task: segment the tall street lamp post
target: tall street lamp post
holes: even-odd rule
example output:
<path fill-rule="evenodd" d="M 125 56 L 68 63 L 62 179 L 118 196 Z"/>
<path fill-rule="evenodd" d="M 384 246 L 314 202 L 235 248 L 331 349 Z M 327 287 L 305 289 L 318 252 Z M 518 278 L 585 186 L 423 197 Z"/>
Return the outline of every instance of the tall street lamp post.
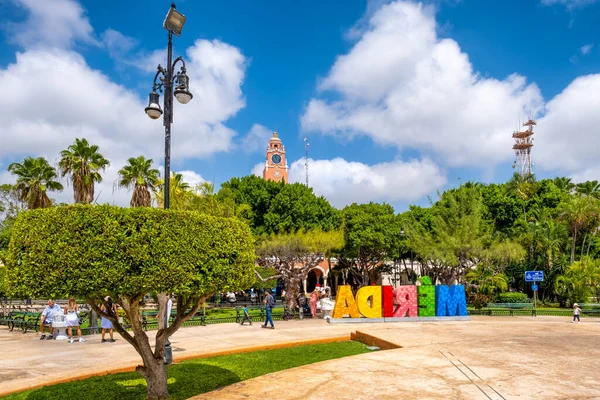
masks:
<path fill-rule="evenodd" d="M 182 57 L 178 57 L 172 63 L 172 38 L 173 34 L 179 37 L 186 20 L 186 17 L 177 11 L 173 2 L 164 22 L 163 26 L 168 32 L 168 44 L 167 65 L 166 69 L 159 64 L 157 68 L 157 72 L 154 78 L 154 83 L 152 91 L 149 96 L 149 103 L 145 110 L 146 114 L 153 119 L 157 119 L 163 114 L 163 124 L 165 127 L 165 171 L 163 201 L 165 210 L 169 208 L 170 200 L 170 165 L 171 125 L 173 121 L 173 96 L 175 96 L 180 103 L 186 104 L 194 97 L 189 90 L 189 78 L 187 74 L 185 62 Z M 164 115 L 159 104 L 160 100 L 160 96 L 157 90 L 164 93 Z M 175 66 L 181 61 L 180 71 L 174 75 Z M 173 91 L 173 84 L 177 85 Z"/>
<path fill-rule="evenodd" d="M 163 124 L 165 128 L 165 159 L 164 182 L 163 201 L 164 209 L 168 209 L 170 204 L 170 158 L 171 136 L 171 125 L 173 121 L 173 95 L 181 104 L 186 104 L 194 97 L 189 90 L 189 82 L 185 62 L 182 57 L 177 57 L 173 63 L 172 58 L 172 37 L 174 33 L 179 38 L 187 17 L 177 11 L 173 2 L 162 26 L 168 31 L 168 42 L 167 65 L 166 69 L 159 64 L 156 73 L 152 90 L 149 96 L 149 103 L 145 110 L 146 114 L 152 119 L 158 119 L 163 114 Z M 167 338 L 165 346 L 165 364 L 172 364 L 172 351 L 170 342 Z M 171 309 L 167 307 L 164 325 L 167 329 Z M 164 115 L 160 105 L 160 96 L 158 92 L 164 92 Z M 180 70 L 174 75 L 175 66 L 181 61 Z M 175 83 L 175 90 L 172 89 Z"/>

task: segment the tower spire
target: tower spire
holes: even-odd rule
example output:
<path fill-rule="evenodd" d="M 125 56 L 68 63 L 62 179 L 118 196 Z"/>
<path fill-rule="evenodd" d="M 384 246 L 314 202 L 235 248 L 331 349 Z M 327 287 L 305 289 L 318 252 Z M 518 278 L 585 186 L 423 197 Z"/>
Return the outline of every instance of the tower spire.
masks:
<path fill-rule="evenodd" d="M 309 145 L 308 137 L 306 136 L 304 137 L 305 147 L 305 173 L 306 185 L 308 188 L 309 184 L 309 165 L 308 150 L 310 143 Z"/>
<path fill-rule="evenodd" d="M 532 174 L 531 151 L 534 144 L 533 131 L 533 126 L 536 125 L 536 121 L 530 118 L 529 118 L 527 122 L 523 123 L 523 126 L 528 128 L 522 131 L 517 131 L 512 134 L 512 136 L 515 141 L 513 145 L 513 149 L 516 157 L 512 167 L 523 177 L 525 177 Z"/>

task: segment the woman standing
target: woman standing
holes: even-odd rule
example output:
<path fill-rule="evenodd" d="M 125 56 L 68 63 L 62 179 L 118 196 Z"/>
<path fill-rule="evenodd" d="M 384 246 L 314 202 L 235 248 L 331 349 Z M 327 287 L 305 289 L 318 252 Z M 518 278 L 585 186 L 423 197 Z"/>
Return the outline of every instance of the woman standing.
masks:
<path fill-rule="evenodd" d="M 319 293 L 320 293 L 317 289 L 319 288 L 315 288 L 315 290 L 311 293 L 310 300 L 309 304 L 313 320 L 314 319 L 318 317 L 316 315 L 317 303 L 319 299 Z"/>
<path fill-rule="evenodd" d="M 68 336 L 70 343 L 74 343 L 74 339 L 72 336 L 73 327 L 76 327 L 79 340 L 80 343 L 84 342 L 81 331 L 79 321 L 79 309 L 75 299 L 71 297 L 68 302 L 68 306 L 65 308 L 64 313 L 66 316 L 67 328 Z"/>
<path fill-rule="evenodd" d="M 102 337 L 101 342 L 106 342 L 105 338 L 105 333 L 108 328 L 111 342 L 115 342 L 113 335 L 113 326 L 111 321 L 103 316 L 101 320 L 101 326 L 102 330 L 101 337 Z M 116 318 L 117 314 L 117 310 L 116 303 L 115 305 L 109 295 L 105 298 L 108 308 L 106 308 L 104 304 L 101 306 L 101 310 L 107 314 Z"/>

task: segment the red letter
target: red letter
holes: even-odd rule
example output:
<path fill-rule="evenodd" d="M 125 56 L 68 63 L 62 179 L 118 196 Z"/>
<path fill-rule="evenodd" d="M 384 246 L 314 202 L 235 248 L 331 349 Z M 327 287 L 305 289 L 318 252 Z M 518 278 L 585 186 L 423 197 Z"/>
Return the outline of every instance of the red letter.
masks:
<path fill-rule="evenodd" d="M 394 292 L 396 303 L 396 308 L 393 314 L 393 317 L 417 317 L 418 315 L 417 290 L 417 286 L 398 286 Z"/>
<path fill-rule="evenodd" d="M 383 313 L 383 317 L 392 317 L 394 313 L 394 299 L 393 286 L 389 285 L 383 285 L 382 288 L 382 293 Z"/>

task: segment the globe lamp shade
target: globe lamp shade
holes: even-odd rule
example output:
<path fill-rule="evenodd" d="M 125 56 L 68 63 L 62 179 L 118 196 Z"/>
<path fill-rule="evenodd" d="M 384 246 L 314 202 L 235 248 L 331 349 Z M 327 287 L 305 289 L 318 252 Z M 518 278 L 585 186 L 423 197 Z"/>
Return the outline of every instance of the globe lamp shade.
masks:
<path fill-rule="evenodd" d="M 154 91 L 150 93 L 149 100 L 149 105 L 145 109 L 146 114 L 152 119 L 157 119 L 162 115 L 162 111 L 159 104 L 159 94 Z"/>

